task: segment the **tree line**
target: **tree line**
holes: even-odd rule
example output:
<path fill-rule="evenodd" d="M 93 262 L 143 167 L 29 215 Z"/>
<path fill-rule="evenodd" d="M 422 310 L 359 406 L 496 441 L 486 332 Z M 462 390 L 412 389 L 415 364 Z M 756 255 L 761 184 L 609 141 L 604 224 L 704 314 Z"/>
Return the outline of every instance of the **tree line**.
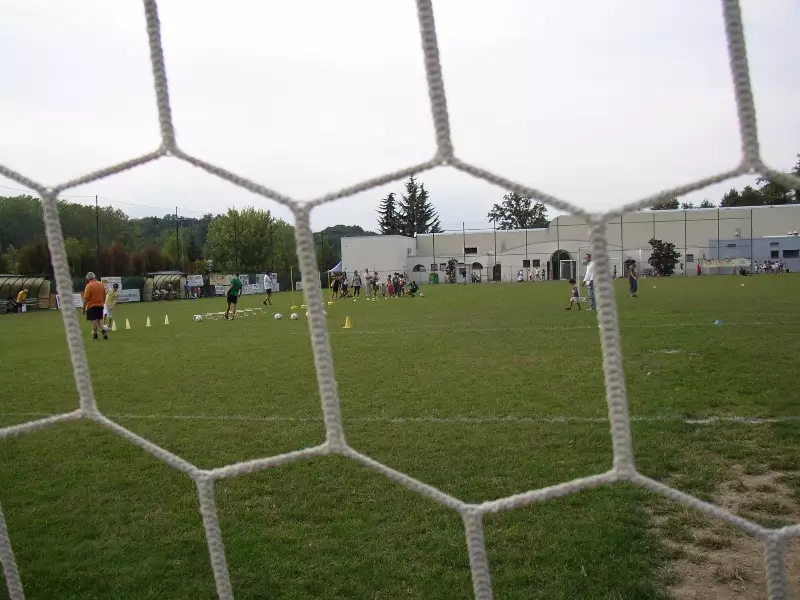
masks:
<path fill-rule="evenodd" d="M 414 176 L 410 176 L 405 185 L 405 193 L 398 196 L 395 192 L 390 193 L 380 201 L 377 211 L 379 232 L 383 235 L 400 235 L 412 237 L 418 234 L 443 232 L 438 214 L 430 199 L 429 191 Z M 502 203 L 495 203 L 486 217 L 499 229 L 515 229 L 548 227 L 547 210 L 545 205 L 513 192 L 504 195 Z"/>
<path fill-rule="evenodd" d="M 60 200 L 58 204 L 68 261 L 72 277 L 81 277 L 90 270 L 109 276 L 137 276 L 164 270 L 177 270 L 190 273 L 225 272 L 239 271 L 245 273 L 270 272 L 286 273 L 297 264 L 294 226 L 266 211 L 254 208 L 232 209 L 221 215 L 204 214 L 200 219 L 171 214 L 160 217 L 131 218 L 119 209 L 89 206 Z M 0 197 L 0 273 L 32 275 L 53 274 L 43 223 L 41 202 L 37 197 L 23 196 Z M 336 225 L 314 234 L 320 270 L 328 270 L 341 259 L 340 237 L 373 234 L 357 226 Z"/>
<path fill-rule="evenodd" d="M 741 191 L 733 188 L 724 194 L 719 203 L 719 207 L 768 206 L 792 204 L 800 204 L 800 192 L 789 188 L 773 178 L 761 176 L 756 181 L 756 187 L 749 185 L 744 187 Z M 675 197 L 652 206 L 650 210 L 668 210 L 702 208 L 715 208 L 716 206 L 711 200 L 705 199 L 696 207 L 690 202 L 681 202 Z M 800 177 L 800 153 L 796 156 L 797 162 L 789 174 Z"/>

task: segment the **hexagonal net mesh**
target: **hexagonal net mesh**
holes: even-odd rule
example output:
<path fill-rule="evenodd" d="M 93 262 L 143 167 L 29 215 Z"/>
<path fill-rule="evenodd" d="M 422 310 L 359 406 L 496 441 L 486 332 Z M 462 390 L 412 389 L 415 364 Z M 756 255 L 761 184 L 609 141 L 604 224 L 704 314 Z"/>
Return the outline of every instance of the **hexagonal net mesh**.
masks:
<path fill-rule="evenodd" d="M 800 189 L 800 179 L 768 168 L 761 159 L 740 6 L 738 0 L 721 0 L 737 109 L 743 158 L 740 165 L 730 170 L 656 194 L 607 214 L 590 214 L 555 197 L 459 160 L 454 154 L 431 0 L 416 0 L 426 74 L 438 151 L 431 161 L 401 169 L 331 193 L 310 202 L 301 203 L 254 182 L 183 152 L 178 146 L 172 120 L 156 0 L 143 0 L 161 131 L 161 146 L 151 153 L 84 175 L 50 188 L 0 164 L 0 174 L 40 193 L 45 225 L 58 291 L 67 309 L 61 311 L 80 404 L 75 411 L 0 429 L 0 439 L 27 433 L 62 422 L 87 419 L 104 426 L 195 481 L 218 598 L 225 600 L 234 598 L 215 501 L 215 481 L 329 454 L 343 455 L 432 500 L 459 512 L 464 522 L 471 575 L 476 599 L 490 600 L 493 594 L 483 530 L 484 516 L 618 482 L 632 483 L 730 524 L 759 539 L 763 545 L 768 597 L 773 600 L 788 599 L 784 548 L 792 537 L 800 537 L 800 525 L 775 529 L 766 528 L 640 474 L 635 468 L 618 323 L 605 240 L 605 223 L 621 214 L 749 172 L 769 176 L 792 188 Z M 606 472 L 480 504 L 467 503 L 359 453 L 346 442 L 310 226 L 310 212 L 317 206 L 439 166 L 448 166 L 584 218 L 588 223 L 596 268 L 596 298 L 613 453 L 613 467 Z M 309 315 L 308 321 L 326 434 L 323 444 L 295 452 L 203 470 L 103 416 L 95 400 L 76 310 L 72 310 L 71 282 L 57 205 L 57 195 L 67 189 L 93 181 L 157 160 L 165 155 L 179 158 L 224 180 L 287 206 L 295 216 L 297 248 Z M 0 559 L 11 600 L 23 600 L 24 592 L 3 512 L 0 506 Z"/>

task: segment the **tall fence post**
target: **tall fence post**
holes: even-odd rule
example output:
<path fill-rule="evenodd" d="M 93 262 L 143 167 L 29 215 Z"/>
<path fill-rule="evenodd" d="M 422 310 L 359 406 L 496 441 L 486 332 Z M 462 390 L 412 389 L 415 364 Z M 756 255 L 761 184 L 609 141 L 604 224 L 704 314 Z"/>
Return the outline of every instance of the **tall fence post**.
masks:
<path fill-rule="evenodd" d="M 464 270 L 465 274 L 464 281 L 465 285 L 467 283 L 466 274 L 467 269 L 466 256 L 466 245 L 465 226 L 465 222 L 462 221 L 462 248 L 463 254 Z"/>
<path fill-rule="evenodd" d="M 620 268 L 624 276 L 625 262 L 624 252 L 625 254 L 624 245 L 624 211 L 620 216 Z M 640 264 L 638 268 L 641 268 Z"/>
<path fill-rule="evenodd" d="M 432 233 L 432 247 L 433 261 L 433 265 L 435 265 L 435 269 L 434 269 L 432 265 L 432 270 L 435 270 L 438 272 L 438 264 L 436 259 L 435 246 L 435 233 L 436 232 Z"/>
<path fill-rule="evenodd" d="M 754 261 L 753 236 L 753 210 L 751 206 L 750 213 L 750 218 L 749 229 L 750 233 L 749 238 L 750 236 L 750 266 L 749 270 L 752 270 L 753 265 Z"/>
<path fill-rule="evenodd" d="M 493 221 L 494 248 L 494 261 L 492 275 L 492 281 L 496 280 L 495 279 L 495 275 L 497 263 L 497 254 L 498 250 L 497 245 L 497 234 L 496 221 Z"/>
<path fill-rule="evenodd" d="M 530 263 L 528 255 L 528 230 L 526 226 L 525 233 L 525 261 L 527 262 L 528 266 L 525 273 L 525 279 L 528 280 L 530 276 Z"/>
<path fill-rule="evenodd" d="M 684 209 L 684 254 L 683 259 L 684 268 L 682 274 L 684 276 L 686 276 L 688 271 L 688 264 L 686 261 L 688 250 L 687 224 L 687 211 L 688 210 Z"/>
<path fill-rule="evenodd" d="M 100 260 L 100 242 L 99 219 L 99 204 L 98 197 L 96 194 L 95 199 L 96 233 L 96 274 L 98 278 L 101 277 Z"/>

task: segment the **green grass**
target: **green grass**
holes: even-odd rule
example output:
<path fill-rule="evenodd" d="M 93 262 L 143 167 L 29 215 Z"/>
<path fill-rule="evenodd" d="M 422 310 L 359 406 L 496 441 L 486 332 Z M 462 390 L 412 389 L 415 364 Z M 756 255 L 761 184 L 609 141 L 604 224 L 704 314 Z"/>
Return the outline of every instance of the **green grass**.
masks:
<path fill-rule="evenodd" d="M 425 298 L 334 304 L 328 318 L 348 443 L 358 450 L 469 502 L 491 499 L 607 470 L 612 462 L 608 424 L 586 420 L 607 417 L 596 314 L 563 310 L 569 286 L 550 283 L 526 285 L 424 286 Z M 786 276 L 642 280 L 639 299 L 628 299 L 623 281 L 617 283 L 629 401 L 634 423 L 636 458 L 640 471 L 711 500 L 718 485 L 736 478 L 731 465 L 753 472 L 800 464 L 800 422 L 702 425 L 658 418 L 725 416 L 782 417 L 798 415 L 795 369 L 800 344 L 797 302 L 800 278 Z M 28 598 L 214 598 L 214 586 L 192 481 L 99 426 L 79 421 L 0 441 L 0 496 Z M 272 299 L 285 318 L 277 323 L 267 315 L 233 321 L 192 322 L 191 314 L 221 309 L 221 300 L 122 305 L 117 317 L 134 325 L 106 342 L 85 340 L 99 407 L 121 424 L 204 468 L 317 445 L 324 435 L 306 321 L 288 321 L 288 296 L 283 292 Z M 328 457 L 217 483 L 217 501 L 236 598 L 470 598 L 472 593 L 462 522 L 458 515 L 341 457 Z M 644 490 L 615 485 L 488 518 L 485 533 L 497 598 L 666 598 L 662 574 L 671 551 L 654 535 L 649 514 L 662 504 Z M 0 425 L 24 422 L 34 414 L 70 411 L 78 404 L 58 313 L 51 312 L 0 317 L 0 362 L 4 370 Z M 690 535 L 678 521 L 671 530 L 675 540 Z M 578 421 L 548 422 L 548 417 L 578 417 Z M 243 306 L 256 306 L 260 299 L 246 297 Z M 342 330 L 346 315 L 354 329 Z"/>

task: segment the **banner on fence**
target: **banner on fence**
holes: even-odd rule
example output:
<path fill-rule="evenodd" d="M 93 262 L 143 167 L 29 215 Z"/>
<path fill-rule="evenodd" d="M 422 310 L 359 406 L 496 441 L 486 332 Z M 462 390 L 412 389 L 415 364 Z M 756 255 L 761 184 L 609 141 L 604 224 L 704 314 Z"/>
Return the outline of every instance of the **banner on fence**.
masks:
<path fill-rule="evenodd" d="M 122 303 L 137 302 L 141 302 L 141 293 L 139 289 L 121 289 L 118 302 Z"/>
<path fill-rule="evenodd" d="M 81 308 L 83 305 L 83 298 L 82 294 L 78 293 L 73 293 L 72 295 L 74 306 L 77 308 Z M 57 309 L 61 309 L 60 295 L 56 295 Z"/>
<path fill-rule="evenodd" d="M 114 283 L 118 284 L 118 289 L 122 290 L 122 277 L 104 277 L 100 279 L 107 291 L 112 287 Z"/>
<path fill-rule="evenodd" d="M 228 275 L 220 274 L 211 274 L 209 278 L 211 285 L 218 286 L 229 286 L 231 282 L 233 276 L 229 274 Z"/>
<path fill-rule="evenodd" d="M 222 296 L 226 295 L 227 290 L 229 286 L 223 285 L 215 285 L 214 290 L 215 288 L 215 295 L 218 296 Z"/>
<path fill-rule="evenodd" d="M 203 280 L 203 276 L 195 274 L 196 275 L 186 275 L 186 283 L 191 287 L 201 287 L 204 285 Z"/>

